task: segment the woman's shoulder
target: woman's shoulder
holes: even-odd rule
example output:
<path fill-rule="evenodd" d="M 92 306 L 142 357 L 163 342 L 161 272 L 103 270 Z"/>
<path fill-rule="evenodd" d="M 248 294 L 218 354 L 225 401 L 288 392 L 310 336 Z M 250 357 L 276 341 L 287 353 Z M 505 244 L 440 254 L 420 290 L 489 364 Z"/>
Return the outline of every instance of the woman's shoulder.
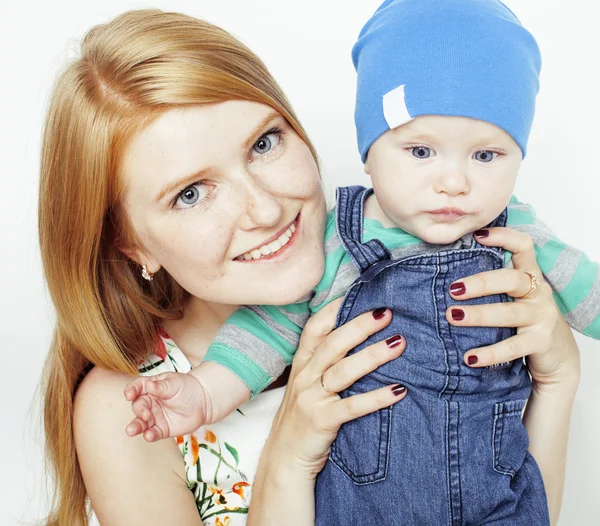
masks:
<path fill-rule="evenodd" d="M 113 454 L 122 455 L 137 450 L 152 449 L 153 454 L 157 453 L 158 447 L 149 448 L 153 445 L 148 443 L 139 437 L 131 438 L 125 434 L 125 427 L 134 417 L 131 405 L 124 397 L 124 388 L 134 377 L 117 371 L 111 371 L 94 366 L 86 375 L 77 390 L 74 400 L 73 427 L 78 454 L 85 454 L 88 446 L 93 448 L 101 443 L 112 446 L 120 446 L 119 452 L 114 450 Z M 161 441 L 157 444 L 172 446 L 165 450 L 171 449 L 177 454 L 177 449 L 171 441 Z"/>
<path fill-rule="evenodd" d="M 117 445 L 122 446 L 117 454 L 124 452 L 130 452 L 134 449 L 142 450 L 152 445 L 142 440 L 137 440 L 126 435 L 125 428 L 134 417 L 131 405 L 124 397 L 124 388 L 134 377 L 117 371 L 111 371 L 94 366 L 87 374 L 77 389 L 74 400 L 73 427 L 78 453 L 85 454 L 87 446 L 95 446 L 102 442 L 107 445 Z M 160 441 L 160 444 L 168 444 L 175 453 L 178 452 L 171 441 Z M 154 447 L 152 453 L 157 453 Z"/>
<path fill-rule="evenodd" d="M 169 502 L 178 503 L 179 511 L 171 509 L 169 513 L 176 513 L 177 518 L 183 515 L 197 516 L 196 506 L 183 478 L 181 455 L 174 440 L 163 440 L 149 444 L 140 436 L 132 438 L 126 435 L 125 428 L 134 416 L 129 402 L 124 399 L 123 390 L 132 377 L 122 373 L 94 367 L 85 377 L 75 395 L 73 428 L 78 459 L 88 494 L 97 515 L 109 523 L 122 524 L 125 517 L 135 518 L 142 508 L 149 524 L 154 524 L 162 509 L 148 500 L 148 488 L 160 487 L 162 496 L 168 496 Z"/>
<path fill-rule="evenodd" d="M 124 388 L 134 377 L 121 372 L 108 370 L 95 366 L 88 372 L 76 391 L 74 399 L 73 427 L 78 448 L 88 442 L 97 441 L 100 437 L 108 443 L 134 445 L 138 448 L 151 445 L 142 440 L 135 440 L 125 434 L 125 427 L 135 416 L 132 410 L 131 403 L 125 399 Z M 174 441 L 159 441 L 163 443 L 172 446 Z"/>
<path fill-rule="evenodd" d="M 76 391 L 74 401 L 74 424 L 85 423 L 95 427 L 100 424 L 109 424 L 118 419 L 124 419 L 133 415 L 129 403 L 125 400 L 123 392 L 126 384 L 134 378 L 119 371 L 111 371 L 94 366 L 86 375 Z M 102 422 L 105 418 L 109 422 Z M 90 411 L 92 416 L 90 419 Z"/>
<path fill-rule="evenodd" d="M 85 376 L 77 390 L 75 399 L 78 400 L 82 399 L 87 400 L 89 396 L 102 392 L 102 394 L 116 394 L 116 389 L 120 386 L 126 385 L 133 377 L 118 371 L 112 371 L 98 367 L 93 367 Z"/>

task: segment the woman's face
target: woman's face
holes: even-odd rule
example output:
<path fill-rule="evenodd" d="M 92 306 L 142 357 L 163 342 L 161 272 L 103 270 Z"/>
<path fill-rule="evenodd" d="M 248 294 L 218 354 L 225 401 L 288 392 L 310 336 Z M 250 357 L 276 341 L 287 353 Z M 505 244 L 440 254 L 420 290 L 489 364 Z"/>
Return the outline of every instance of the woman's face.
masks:
<path fill-rule="evenodd" d="M 279 113 L 264 104 L 242 101 L 228 101 L 222 103 L 169 110 L 134 138 L 124 154 L 124 205 L 139 245 L 125 252 L 141 264 L 146 264 L 150 272 L 158 272 L 162 266 L 188 293 L 205 301 L 228 304 L 283 304 L 295 301 L 317 284 L 323 271 L 323 237 L 325 202 L 317 167 L 308 147 Z"/>

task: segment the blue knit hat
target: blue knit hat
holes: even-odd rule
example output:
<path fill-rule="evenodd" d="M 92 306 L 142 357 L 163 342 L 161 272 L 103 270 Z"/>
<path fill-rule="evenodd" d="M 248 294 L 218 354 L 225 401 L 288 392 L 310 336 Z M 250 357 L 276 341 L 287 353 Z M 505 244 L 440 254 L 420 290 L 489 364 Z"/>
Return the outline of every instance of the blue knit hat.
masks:
<path fill-rule="evenodd" d="M 507 7 L 498 0 L 386 0 L 364 26 L 352 51 L 352 57 L 357 73 L 357 91 L 355 115 L 359 151 L 364 162 L 372 143 L 385 132 L 408 122 L 417 116 L 429 114 L 468 117 L 492 123 L 508 132 L 520 147 L 524 158 L 533 119 L 541 65 L 541 57 L 536 41 Z"/>

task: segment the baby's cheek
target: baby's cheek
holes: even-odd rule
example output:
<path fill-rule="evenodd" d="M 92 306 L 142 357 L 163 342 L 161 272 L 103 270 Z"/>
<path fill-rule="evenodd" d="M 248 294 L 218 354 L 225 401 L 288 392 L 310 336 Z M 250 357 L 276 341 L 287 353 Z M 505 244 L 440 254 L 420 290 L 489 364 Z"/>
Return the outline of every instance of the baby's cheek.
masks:
<path fill-rule="evenodd" d="M 509 203 L 512 193 L 512 188 L 508 189 L 504 188 L 498 188 L 496 192 L 491 192 L 483 202 L 486 205 L 483 207 L 485 216 L 484 220 L 485 224 L 489 224 L 493 220 L 500 215 Z"/>
<path fill-rule="evenodd" d="M 399 197 L 397 192 L 393 192 L 384 192 L 383 198 L 377 198 L 384 213 L 391 219 L 395 226 L 402 228 L 406 230 L 412 225 L 413 229 L 417 227 L 419 222 L 417 217 L 411 213 L 411 207 L 412 200 L 410 196 L 403 194 Z"/>

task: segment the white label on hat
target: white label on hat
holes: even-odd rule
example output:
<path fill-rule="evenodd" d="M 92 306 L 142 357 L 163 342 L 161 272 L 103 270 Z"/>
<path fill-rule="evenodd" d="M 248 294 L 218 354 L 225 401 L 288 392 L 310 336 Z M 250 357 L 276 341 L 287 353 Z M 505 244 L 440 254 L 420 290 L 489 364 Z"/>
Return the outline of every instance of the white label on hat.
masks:
<path fill-rule="evenodd" d="M 407 109 L 404 89 L 406 85 L 401 85 L 385 94 L 383 97 L 383 111 L 385 119 L 390 129 L 393 129 L 413 120 Z"/>

